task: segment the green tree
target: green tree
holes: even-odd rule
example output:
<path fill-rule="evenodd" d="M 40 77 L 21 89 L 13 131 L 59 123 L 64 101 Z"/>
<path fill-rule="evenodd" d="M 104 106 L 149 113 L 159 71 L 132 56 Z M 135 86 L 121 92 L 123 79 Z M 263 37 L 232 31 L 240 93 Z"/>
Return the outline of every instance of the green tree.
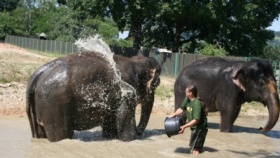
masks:
<path fill-rule="evenodd" d="M 7 11 L 8 12 L 13 10 L 17 7 L 18 3 L 20 0 L 1 0 L 0 3 L 0 12 Z"/>
<path fill-rule="evenodd" d="M 70 0 L 66 1 L 59 1 L 60 6 L 66 5 L 69 10 L 68 17 L 64 20 L 63 15 L 62 18 L 63 18 L 61 22 L 65 23 L 69 23 L 72 19 L 72 23 L 66 25 L 73 29 L 73 30 L 69 32 L 73 32 L 73 38 L 71 39 L 76 39 L 80 37 L 84 37 L 91 36 L 95 34 L 99 34 L 103 37 L 105 41 L 109 43 L 109 44 L 118 45 L 119 40 L 117 39 L 118 37 L 118 31 L 119 33 L 118 27 L 114 20 L 113 21 L 110 15 L 109 17 L 107 10 L 108 10 L 109 2 L 98 0 Z M 60 26 L 64 26 L 67 24 L 59 24 L 58 27 Z M 121 46 L 124 43 L 122 42 Z M 58 30 L 62 30 L 58 28 Z M 68 34 L 70 33 L 65 33 Z"/>
<path fill-rule="evenodd" d="M 14 22 L 14 27 L 13 25 L 14 30 L 13 31 L 15 35 L 28 36 L 33 36 L 34 22 L 35 17 L 34 10 L 35 7 L 32 5 L 30 0 L 22 0 L 20 1 L 19 2 L 17 8 L 10 12 L 11 16 L 11 19 L 8 19 Z"/>
<path fill-rule="evenodd" d="M 179 47 L 185 43 L 194 42 L 197 40 L 204 40 L 208 43 L 214 45 L 218 43 L 228 51 L 232 55 L 248 55 L 249 53 L 253 55 L 258 55 L 262 53 L 261 51 L 266 44 L 266 41 L 273 38 L 273 32 L 264 29 L 280 14 L 280 2 L 277 0 L 271 1 L 267 0 L 259 1 L 227 1 L 223 0 L 215 1 L 189 1 L 179 0 L 175 2 L 171 1 L 159 1 L 158 7 L 160 7 L 160 11 L 155 14 L 154 18 L 147 23 L 144 32 L 149 41 L 157 42 L 161 45 L 167 46 L 177 53 Z"/>
<path fill-rule="evenodd" d="M 216 45 L 218 43 L 228 51 L 232 55 L 260 55 L 267 40 L 274 38 L 273 31 L 265 30 L 280 13 L 280 4 L 279 0 L 264 0 L 232 1 L 221 0 L 215 1 L 201 1 L 196 0 L 192 1 L 178 0 L 174 1 L 166 0 L 160 0 L 156 1 L 146 0 L 141 1 L 137 0 L 124 0 L 120 1 L 100 0 L 89 1 L 93 3 L 86 7 L 82 1 L 75 0 L 75 7 L 71 8 L 78 9 L 83 8 L 85 11 L 94 6 L 99 9 L 90 12 L 97 14 L 111 16 L 117 24 L 120 32 L 126 29 L 130 31 L 130 36 L 134 41 L 134 47 L 137 48 L 141 45 L 150 47 L 155 44 L 172 49 L 174 52 L 178 52 L 179 48 L 185 43 L 194 43 L 198 40 L 205 40 L 207 43 Z"/>
<path fill-rule="evenodd" d="M 260 57 L 267 59 L 276 60 L 280 60 L 280 46 L 268 45 L 265 47 L 263 52 L 264 52 Z"/>
<path fill-rule="evenodd" d="M 0 27 L 0 39 L 2 39 L 6 36 L 4 35 L 11 34 L 12 34 L 14 29 L 13 27 L 14 25 L 13 21 L 10 19 L 12 18 L 8 12 L 0 12 L 0 22 L 1 20 Z"/>

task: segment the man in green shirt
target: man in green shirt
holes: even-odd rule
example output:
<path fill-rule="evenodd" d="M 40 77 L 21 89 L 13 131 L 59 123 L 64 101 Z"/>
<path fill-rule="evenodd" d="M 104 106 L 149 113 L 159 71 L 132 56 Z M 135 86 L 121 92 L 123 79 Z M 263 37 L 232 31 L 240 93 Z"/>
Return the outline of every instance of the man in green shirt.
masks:
<path fill-rule="evenodd" d="M 187 86 L 185 93 L 186 93 L 186 97 L 182 103 L 180 108 L 177 109 L 176 112 L 168 116 L 169 117 L 174 117 L 179 115 L 185 110 L 186 110 L 188 121 L 186 124 L 181 126 L 179 132 L 181 135 L 184 131 L 184 129 L 190 127 L 191 131 L 190 146 L 192 155 L 193 154 L 199 154 L 201 151 L 203 147 L 206 135 L 207 135 L 208 129 L 207 119 L 206 115 L 204 111 L 203 104 L 197 97 L 197 90 L 195 86 L 193 85 L 189 85 L 191 86 Z"/>

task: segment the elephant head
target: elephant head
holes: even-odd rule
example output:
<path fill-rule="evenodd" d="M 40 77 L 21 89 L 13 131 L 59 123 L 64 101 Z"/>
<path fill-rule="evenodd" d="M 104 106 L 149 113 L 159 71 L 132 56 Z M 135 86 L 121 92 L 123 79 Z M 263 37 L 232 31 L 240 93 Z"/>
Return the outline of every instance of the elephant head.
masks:
<path fill-rule="evenodd" d="M 137 133 L 138 135 L 142 134 L 145 129 L 147 125 L 152 111 L 154 100 L 154 96 L 156 88 L 160 83 L 160 78 L 161 68 L 159 64 L 154 58 L 141 56 L 136 56 L 131 58 L 132 61 L 134 61 L 138 71 L 138 79 L 139 81 L 136 86 L 137 91 L 139 98 L 138 97 L 139 102 L 141 105 L 141 114 L 140 121 L 137 127 Z"/>
<path fill-rule="evenodd" d="M 141 116 L 140 121 L 137 127 L 137 133 L 138 135 L 142 134 L 146 127 L 149 121 L 150 116 L 153 108 L 155 91 L 157 87 L 160 83 L 160 78 L 159 78 L 161 71 L 160 65 L 159 65 L 157 61 L 153 58 L 148 57 L 143 60 L 142 59 L 142 64 L 146 65 L 147 67 L 143 72 L 141 76 L 144 78 L 143 82 L 145 89 L 141 89 L 140 91 L 142 94 L 140 99 L 141 107 Z M 139 61 L 139 58 L 134 58 L 131 60 L 138 61 Z"/>
<path fill-rule="evenodd" d="M 260 60 L 254 60 L 249 62 L 234 69 L 232 74 L 232 78 L 233 82 L 237 85 L 244 94 L 244 98 L 246 102 L 257 101 L 262 103 L 268 108 L 269 114 L 269 118 L 267 123 L 265 127 L 259 129 L 263 132 L 266 132 L 272 129 L 277 122 L 278 121 L 280 108 L 279 101 L 279 97 L 277 91 L 276 82 L 271 65 L 264 61 Z"/>

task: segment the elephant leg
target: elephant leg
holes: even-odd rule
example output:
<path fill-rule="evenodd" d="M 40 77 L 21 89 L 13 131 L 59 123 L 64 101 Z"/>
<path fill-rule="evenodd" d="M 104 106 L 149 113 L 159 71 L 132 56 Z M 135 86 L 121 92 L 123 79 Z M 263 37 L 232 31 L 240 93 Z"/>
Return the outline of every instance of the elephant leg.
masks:
<path fill-rule="evenodd" d="M 43 126 L 38 124 L 37 122 L 35 126 L 36 132 L 36 138 L 47 138 L 45 130 Z M 39 123 L 39 120 L 38 121 Z"/>
<path fill-rule="evenodd" d="M 102 136 L 105 138 L 109 138 L 109 139 L 118 137 L 117 136 L 116 118 L 116 116 L 115 112 L 112 112 L 110 113 L 104 117 L 103 122 L 101 126 L 102 126 Z"/>
<path fill-rule="evenodd" d="M 118 139 L 124 141 L 130 141 L 135 139 L 136 137 L 136 130 L 135 111 L 135 104 L 136 106 L 135 98 L 131 97 L 123 97 L 121 104 L 117 111 L 116 120 L 116 125 L 118 133 Z"/>
<path fill-rule="evenodd" d="M 50 142 L 54 142 L 59 141 L 63 139 L 70 139 L 73 137 L 74 131 L 72 124 L 70 115 L 69 114 L 65 108 L 60 108 L 62 109 L 57 109 L 50 111 L 47 115 L 43 116 L 42 117 L 42 126 L 44 127 L 46 134 L 47 138 Z"/>
<path fill-rule="evenodd" d="M 144 131 L 148 123 L 151 113 L 153 106 L 153 101 L 144 101 L 146 102 L 142 102 L 141 105 L 142 105 L 141 108 L 141 117 L 139 123 L 139 125 L 137 127 L 137 135 L 141 135 Z"/>
<path fill-rule="evenodd" d="M 230 105 L 228 108 L 220 111 L 221 115 L 221 120 L 220 131 L 223 132 L 232 132 L 233 125 L 239 113 L 241 106 L 230 107 Z"/>
<path fill-rule="evenodd" d="M 74 132 L 73 128 L 69 125 L 62 123 L 57 123 L 62 121 L 58 119 L 55 119 L 54 122 L 47 122 L 47 126 L 46 124 L 45 129 L 47 137 L 47 138 L 50 142 L 54 142 L 59 141 L 65 139 L 71 139 L 73 136 Z"/>

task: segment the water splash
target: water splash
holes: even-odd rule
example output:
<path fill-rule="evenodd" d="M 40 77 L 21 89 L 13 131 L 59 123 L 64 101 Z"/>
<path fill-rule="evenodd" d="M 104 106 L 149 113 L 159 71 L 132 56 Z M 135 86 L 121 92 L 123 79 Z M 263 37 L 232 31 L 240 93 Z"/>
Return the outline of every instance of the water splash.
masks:
<path fill-rule="evenodd" d="M 103 41 L 99 35 L 95 35 L 97 36 L 82 39 L 78 39 L 75 43 L 75 44 L 80 52 L 85 51 L 90 51 L 99 52 L 106 56 L 110 54 L 112 54 L 110 47 Z"/>
<path fill-rule="evenodd" d="M 122 96 L 127 96 L 129 92 L 129 94 L 136 94 L 136 90 L 129 84 L 121 79 L 121 72 L 116 68 L 116 64 L 113 58 L 114 54 L 111 50 L 108 44 L 102 40 L 102 39 L 99 35 L 95 35 L 95 36 L 77 40 L 75 43 L 76 47 L 77 46 L 80 53 L 84 51 L 88 51 L 101 53 L 108 62 L 109 62 L 115 73 L 114 79 L 115 83 L 117 83 L 119 84 L 121 88 Z"/>

